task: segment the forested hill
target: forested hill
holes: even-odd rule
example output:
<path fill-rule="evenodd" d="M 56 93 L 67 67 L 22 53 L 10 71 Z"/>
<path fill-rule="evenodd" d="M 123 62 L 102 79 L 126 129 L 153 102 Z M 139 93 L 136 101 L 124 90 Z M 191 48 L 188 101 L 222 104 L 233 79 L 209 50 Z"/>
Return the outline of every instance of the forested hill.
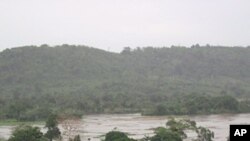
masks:
<path fill-rule="evenodd" d="M 43 45 L 39 47 L 29 46 L 3 50 L 0 54 L 0 114 L 4 112 L 6 116 L 14 116 L 7 112 L 15 104 L 21 101 L 29 101 L 23 110 L 27 112 L 29 108 L 31 109 L 44 107 L 44 105 L 50 106 L 52 110 L 69 109 L 69 111 L 76 110 L 88 113 L 97 112 L 110 112 L 138 110 L 161 102 L 171 97 L 180 97 L 191 94 L 195 95 L 218 96 L 232 96 L 239 99 L 250 97 L 250 48 L 234 47 L 217 47 L 213 46 L 205 47 L 195 46 L 191 48 L 180 47 L 162 48 L 145 47 L 132 50 L 127 46 L 121 53 L 114 53 L 84 46 L 75 46 L 65 45 L 53 47 Z"/>

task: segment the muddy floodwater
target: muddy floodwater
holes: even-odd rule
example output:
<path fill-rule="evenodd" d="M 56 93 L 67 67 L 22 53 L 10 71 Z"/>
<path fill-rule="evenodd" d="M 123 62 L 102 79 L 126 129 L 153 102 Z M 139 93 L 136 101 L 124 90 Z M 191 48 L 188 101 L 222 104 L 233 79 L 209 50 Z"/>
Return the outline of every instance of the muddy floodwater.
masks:
<path fill-rule="evenodd" d="M 164 126 L 168 119 L 168 116 L 142 116 L 139 114 L 118 114 L 116 115 L 90 115 L 86 116 L 82 119 L 81 123 L 78 127 L 78 130 L 76 134 L 80 134 L 83 141 L 87 141 L 89 137 L 93 141 L 100 141 L 103 135 L 111 130 L 115 130 L 122 131 L 128 133 L 132 137 L 137 139 L 142 138 L 146 135 L 147 136 L 151 136 L 153 133 L 153 128 L 161 126 Z M 188 118 L 196 121 L 198 125 L 206 127 L 213 131 L 215 134 L 215 141 L 226 141 L 229 131 L 229 124 L 250 124 L 250 114 L 222 114 L 220 115 L 213 115 L 191 116 L 178 116 L 178 118 Z M 10 136 L 11 130 L 14 126 L 0 126 L 0 137 L 8 138 Z"/>

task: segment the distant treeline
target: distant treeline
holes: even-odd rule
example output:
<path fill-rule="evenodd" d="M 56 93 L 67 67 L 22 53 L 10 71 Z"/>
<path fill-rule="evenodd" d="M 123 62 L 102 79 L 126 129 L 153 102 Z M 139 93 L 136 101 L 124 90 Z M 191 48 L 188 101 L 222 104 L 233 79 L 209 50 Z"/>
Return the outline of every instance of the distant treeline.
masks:
<path fill-rule="evenodd" d="M 237 99 L 230 96 L 218 96 L 210 97 L 212 96 L 194 95 L 189 95 L 177 98 L 175 97 L 170 99 L 165 102 L 160 103 L 152 109 L 148 109 L 142 114 L 149 115 L 183 115 L 204 114 L 210 114 L 229 113 L 241 113 L 250 112 L 250 101 L 240 101 L 242 102 L 237 101 Z"/>
<path fill-rule="evenodd" d="M 72 114 L 79 115 L 90 113 L 113 113 L 142 112 L 146 114 L 200 114 L 230 112 L 249 112 L 249 103 L 247 100 L 250 96 L 250 48 L 236 47 L 230 47 L 202 46 L 196 45 L 191 48 L 173 46 L 169 48 L 157 48 L 149 47 L 133 49 L 127 47 L 120 53 L 114 53 L 85 46 L 61 45 L 63 46 L 50 47 L 46 44 L 39 47 L 33 46 L 28 46 L 4 50 L 0 54 L 0 118 L 14 118 L 20 120 L 33 120 L 44 119 L 51 111 L 63 114 Z"/>

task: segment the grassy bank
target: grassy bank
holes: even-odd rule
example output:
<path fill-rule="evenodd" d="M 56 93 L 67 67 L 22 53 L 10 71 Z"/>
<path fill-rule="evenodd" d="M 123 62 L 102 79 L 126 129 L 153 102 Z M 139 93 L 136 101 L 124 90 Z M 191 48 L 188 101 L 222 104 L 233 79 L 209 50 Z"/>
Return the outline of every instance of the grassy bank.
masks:
<path fill-rule="evenodd" d="M 14 119 L 6 119 L 4 120 L 0 120 L 0 126 L 14 126 L 22 124 L 32 125 L 36 124 L 34 125 L 44 125 L 45 123 L 45 121 L 18 121 Z"/>

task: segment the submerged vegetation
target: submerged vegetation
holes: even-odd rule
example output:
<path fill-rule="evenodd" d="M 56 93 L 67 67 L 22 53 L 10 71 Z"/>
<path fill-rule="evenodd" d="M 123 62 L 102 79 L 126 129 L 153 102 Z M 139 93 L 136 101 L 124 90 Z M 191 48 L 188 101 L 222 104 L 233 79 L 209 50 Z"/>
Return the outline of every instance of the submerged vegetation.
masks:
<path fill-rule="evenodd" d="M 22 124 L 16 127 L 15 128 L 12 133 L 11 137 L 7 140 L 10 141 L 46 141 L 61 140 L 63 139 L 61 135 L 61 132 L 58 127 L 58 116 L 54 114 L 50 114 L 48 117 L 48 118 L 45 125 L 46 130 L 47 130 L 45 134 L 41 132 L 40 128 L 38 127 L 34 127 L 30 125 Z M 77 135 L 72 139 L 73 138 L 68 138 L 69 141 L 81 141 L 80 137 L 81 136 Z M 66 136 L 65 139 L 67 138 Z"/>
<path fill-rule="evenodd" d="M 166 123 L 166 127 L 159 127 L 155 129 L 154 134 L 154 135 L 150 137 L 146 137 L 142 139 L 139 140 L 144 141 L 182 141 L 188 137 L 186 133 L 184 133 L 188 131 L 186 130 L 194 131 L 192 132 L 196 133 L 196 137 L 192 137 L 193 139 L 191 140 L 196 141 L 212 141 L 214 137 L 214 133 L 208 129 L 203 127 L 197 127 L 196 123 L 195 121 L 187 120 L 177 120 L 173 118 Z M 112 131 L 108 133 L 107 133 L 104 141 L 135 141 L 137 140 L 128 137 L 125 133 L 117 131 Z"/>
<path fill-rule="evenodd" d="M 29 46 L 3 50 L 0 54 L 0 119 L 14 119 L 20 121 L 33 121 L 46 119 L 51 112 L 67 115 L 81 116 L 82 114 L 95 113 L 117 113 L 140 112 L 146 114 L 155 114 L 159 115 L 168 114 L 193 114 L 228 113 L 249 112 L 250 103 L 248 100 L 250 96 L 250 48 L 234 47 L 229 48 L 225 47 L 205 46 L 203 47 L 196 45 L 191 48 L 180 47 L 162 48 L 155 48 L 151 47 L 139 48 L 133 50 L 127 47 L 120 53 L 112 53 L 97 49 L 84 46 L 77 46 L 65 45 L 53 47 L 47 45 L 43 45 L 39 47 L 33 46 Z"/>
<path fill-rule="evenodd" d="M 195 121 L 193 121 L 186 119 L 178 119 L 170 118 L 166 124 L 166 127 L 158 127 L 154 129 L 154 135 L 150 136 L 145 136 L 144 138 L 140 139 L 134 139 L 129 137 L 126 133 L 118 131 L 111 131 L 105 134 L 105 137 L 103 141 L 182 141 L 188 137 L 189 137 L 186 133 L 187 131 L 191 131 L 195 133 L 195 134 L 196 135 L 191 137 L 193 141 L 211 141 L 214 137 L 214 133 L 208 129 L 203 127 L 199 127 L 197 126 Z M 47 128 L 47 131 L 44 135 L 40 130 L 40 128 L 27 125 L 21 125 L 16 127 L 8 141 L 51 141 L 54 139 L 62 140 L 63 138 L 59 129 L 57 126 L 58 121 L 55 115 L 50 115 L 50 116 L 47 120 L 45 127 Z M 81 139 L 80 135 L 76 135 L 72 138 L 68 138 L 68 141 L 81 141 Z M 67 139 L 67 137 L 63 139 Z"/>

